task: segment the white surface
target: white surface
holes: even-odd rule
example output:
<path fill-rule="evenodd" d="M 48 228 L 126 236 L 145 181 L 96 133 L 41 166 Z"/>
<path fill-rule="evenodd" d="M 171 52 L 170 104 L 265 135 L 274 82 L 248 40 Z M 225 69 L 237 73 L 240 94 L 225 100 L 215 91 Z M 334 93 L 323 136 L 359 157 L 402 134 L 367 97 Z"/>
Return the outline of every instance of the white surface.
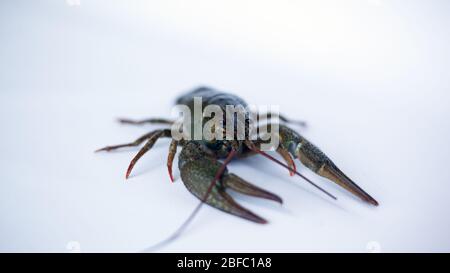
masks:
<path fill-rule="evenodd" d="M 117 117 L 139 117 L 169 116 L 172 102 L 179 93 L 201 84 L 232 91 L 254 104 L 277 104 L 288 116 L 307 120 L 311 126 L 303 133 L 326 152 L 346 173 L 380 202 L 379 208 L 369 207 L 333 185 L 303 169 L 304 173 L 337 195 L 338 202 L 331 201 L 300 180 L 288 176 L 286 171 L 259 157 L 231 163 L 230 170 L 281 196 L 285 202 L 281 207 L 274 203 L 238 196 L 239 202 L 270 221 L 268 225 L 256 225 L 205 206 L 182 237 L 162 251 L 450 251 L 449 124 L 449 2 L 445 1 L 313 1 L 244 1 L 233 1 L 223 4 L 194 1 L 60 1 L 1 1 L 0 8 L 0 123 L 2 127 L 0 146 L 0 251 L 140 251 L 169 235 L 188 215 L 199 202 L 184 187 L 180 179 L 170 184 L 165 165 L 168 141 L 162 141 L 138 163 L 129 182 L 124 180 L 125 170 L 136 149 L 94 155 L 94 150 L 105 145 L 131 141 L 154 127 L 121 126 L 113 121 Z"/>

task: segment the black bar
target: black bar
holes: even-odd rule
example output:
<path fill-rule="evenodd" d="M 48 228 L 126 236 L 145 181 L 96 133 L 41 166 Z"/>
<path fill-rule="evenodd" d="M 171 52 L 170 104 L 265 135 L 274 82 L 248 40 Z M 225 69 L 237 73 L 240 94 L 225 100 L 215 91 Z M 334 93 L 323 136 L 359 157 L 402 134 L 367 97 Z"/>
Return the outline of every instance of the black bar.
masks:
<path fill-rule="evenodd" d="M 31 266 L 35 268 L 84 271 L 112 269 L 118 272 L 128 272 L 132 269 L 137 269 L 143 272 L 185 272 L 287 272 L 307 272 L 318 271 L 355 270 L 363 273 L 367 270 L 381 272 L 390 271 L 396 267 L 403 270 L 409 267 L 416 269 L 420 268 L 429 269 L 430 265 L 445 264 L 448 258 L 447 254 L 355 254 L 269 253 L 165 253 L 135 254 L 122 254 L 116 253 L 110 254 L 70 253 L 64 254 L 0 254 L 0 262 L 4 268 L 8 263 L 16 270 L 24 266 Z"/>

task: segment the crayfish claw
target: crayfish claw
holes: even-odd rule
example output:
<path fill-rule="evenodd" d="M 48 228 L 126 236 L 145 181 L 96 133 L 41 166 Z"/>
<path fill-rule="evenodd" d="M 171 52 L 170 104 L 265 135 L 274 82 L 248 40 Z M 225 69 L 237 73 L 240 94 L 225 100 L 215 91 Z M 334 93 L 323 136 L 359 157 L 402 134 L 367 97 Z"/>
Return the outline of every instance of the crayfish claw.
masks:
<path fill-rule="evenodd" d="M 361 188 L 341 171 L 332 161 L 329 161 L 321 167 L 316 173 L 320 175 L 331 180 L 347 190 L 357 196 L 361 199 L 375 206 L 379 205 L 377 201 Z"/>
<path fill-rule="evenodd" d="M 328 179 L 329 179 L 335 183 L 361 199 L 362 200 L 378 207 L 378 202 L 354 182 L 341 171 L 322 151 L 310 142 L 305 139 L 300 143 L 297 147 L 295 151 L 296 155 L 303 164 L 307 167 L 312 170 L 319 175 Z"/>
<path fill-rule="evenodd" d="M 262 191 L 255 190 L 254 188 L 244 187 L 233 179 L 236 176 L 232 176 L 228 179 L 229 174 L 225 173 L 223 177 L 213 187 L 205 201 L 206 204 L 236 216 L 258 223 L 266 223 L 267 221 L 254 213 L 238 204 L 231 196 L 226 193 L 226 185 L 232 184 L 235 190 L 240 189 L 247 192 L 247 194 L 262 195 L 268 199 L 276 199 L 276 197 L 269 194 L 271 193 L 262 193 Z M 201 200 L 203 199 L 208 187 L 212 180 L 217 169 L 220 167 L 219 162 L 207 162 L 207 159 L 187 162 L 183 165 L 180 172 L 182 180 L 188 190 L 194 195 Z M 223 181 L 229 181 L 224 184 Z"/>
<path fill-rule="evenodd" d="M 236 175 L 232 174 L 228 174 L 223 177 L 222 181 L 225 187 L 246 195 L 272 200 L 281 204 L 283 203 L 282 199 L 278 196 L 274 194 L 249 183 Z"/>
<path fill-rule="evenodd" d="M 378 207 L 378 202 L 354 182 L 347 176 L 317 147 L 298 133 L 286 126 L 280 125 L 280 137 L 282 140 L 282 145 L 288 149 L 290 154 L 295 158 L 300 160 L 302 164 L 317 174 L 330 180 L 348 191 L 358 197 L 362 200 Z"/>
<path fill-rule="evenodd" d="M 197 143 L 188 143 L 181 151 L 179 158 L 179 165 L 181 179 L 188 190 L 198 198 L 207 204 L 230 214 L 261 224 L 267 223 L 267 221 L 239 204 L 226 192 L 228 188 L 244 194 L 273 200 L 282 203 L 281 198 L 273 194 L 254 186 L 235 175 L 228 172 L 226 168 L 223 173 L 213 186 L 211 184 L 219 169 L 223 168 L 223 164 L 211 156 L 207 154 L 202 150 L 202 146 Z"/>
<path fill-rule="evenodd" d="M 266 224 L 268 220 L 266 220 L 247 209 L 238 204 L 233 198 L 224 191 L 220 191 L 219 194 L 222 197 L 217 199 L 214 201 L 218 201 L 222 204 L 220 204 L 221 208 L 219 206 L 218 208 L 225 211 L 229 213 L 243 218 L 254 222 L 262 224 Z M 223 198 L 223 200 L 219 199 Z"/>

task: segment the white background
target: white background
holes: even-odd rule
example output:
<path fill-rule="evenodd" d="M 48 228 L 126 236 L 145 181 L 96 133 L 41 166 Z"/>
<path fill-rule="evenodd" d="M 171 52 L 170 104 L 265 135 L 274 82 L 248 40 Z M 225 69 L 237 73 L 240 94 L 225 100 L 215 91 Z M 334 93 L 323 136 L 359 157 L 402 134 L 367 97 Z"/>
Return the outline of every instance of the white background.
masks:
<path fill-rule="evenodd" d="M 331 201 L 299 179 L 288 177 L 287 172 L 263 158 L 256 157 L 232 163 L 229 170 L 283 197 L 284 205 L 235 195 L 239 202 L 270 221 L 267 225 L 254 224 L 205 206 L 183 236 L 160 251 L 387 251 L 450 251 L 450 167 L 448 163 L 450 132 L 449 123 L 450 5 L 448 1 L 131 1 L 58 0 L 48 1 L 11 1 L 0 2 L 0 251 L 131 251 L 141 251 L 167 236 L 181 224 L 198 202 L 185 188 L 175 167 L 176 183 L 170 184 L 165 164 L 168 141 L 163 139 L 137 164 L 129 182 L 124 179 L 125 169 L 138 149 L 126 149 L 113 153 L 93 154 L 94 150 L 105 145 L 131 141 L 155 127 L 119 126 L 114 118 L 170 117 L 172 102 L 180 93 L 203 84 L 236 93 L 252 104 L 276 104 L 289 117 L 306 120 L 310 127 L 301 132 L 325 151 L 337 165 L 381 203 L 377 208 L 366 205 L 330 183 L 301 168 L 302 172 L 338 196 L 338 202 Z"/>

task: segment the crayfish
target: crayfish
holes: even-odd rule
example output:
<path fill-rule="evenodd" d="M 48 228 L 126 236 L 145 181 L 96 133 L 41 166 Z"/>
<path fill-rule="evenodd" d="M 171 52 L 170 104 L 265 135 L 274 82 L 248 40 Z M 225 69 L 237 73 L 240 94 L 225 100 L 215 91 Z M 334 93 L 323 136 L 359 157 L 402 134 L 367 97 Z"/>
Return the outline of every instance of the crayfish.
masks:
<path fill-rule="evenodd" d="M 279 117 L 279 123 L 269 122 L 264 125 L 266 135 L 269 128 L 278 128 L 275 132 L 271 131 L 271 137 L 277 138 L 277 145 L 272 147 L 281 157 L 283 161 L 279 160 L 263 150 L 262 145 L 271 145 L 267 138 L 263 139 L 262 135 L 255 136 L 251 129 L 255 122 L 255 115 L 249 110 L 245 101 L 235 95 L 218 91 L 207 87 L 199 87 L 183 95 L 176 100 L 176 104 L 191 110 L 191 116 L 187 117 L 188 122 L 184 127 L 178 126 L 177 130 L 165 128 L 150 132 L 130 143 L 105 147 L 96 151 L 109 151 L 123 147 L 138 146 L 146 142 L 136 155 L 131 161 L 126 173 L 126 178 L 128 178 L 135 164 L 144 154 L 150 150 L 159 138 L 171 138 L 167 161 L 167 166 L 170 178 L 173 183 L 172 164 L 178 147 L 182 147 L 177 161 L 181 178 L 187 189 L 201 201 L 196 210 L 204 203 L 230 214 L 258 223 L 266 223 L 266 220 L 240 205 L 227 193 L 228 189 L 247 195 L 271 200 L 282 203 L 282 199 L 274 193 L 269 192 L 254 185 L 227 170 L 226 166 L 231 160 L 259 154 L 288 169 L 291 175 L 299 175 L 313 185 L 335 199 L 335 197 L 319 187 L 296 170 L 295 159 L 297 159 L 305 166 L 315 173 L 332 181 L 364 201 L 376 206 L 378 202 L 362 189 L 341 171 L 322 151 L 293 129 L 286 125 L 292 123 L 305 124 L 290 120 L 280 114 L 272 113 L 270 117 Z M 210 106 L 216 106 L 225 112 L 225 122 L 214 122 L 211 127 L 216 134 L 208 137 L 202 135 L 198 138 L 186 138 L 184 133 L 197 127 L 201 127 L 213 119 L 212 115 L 194 115 L 196 99 L 201 99 L 200 105 L 202 112 Z M 173 127 L 177 122 L 167 119 L 153 119 L 137 120 L 121 119 L 120 122 L 128 124 L 163 124 Z M 237 112 L 231 113 L 227 110 L 227 106 L 240 106 Z M 175 138 L 174 132 L 180 133 L 183 137 Z M 263 120 L 260 116 L 256 113 L 256 120 Z M 241 118 L 233 119 L 239 113 Z M 256 132 L 264 126 L 258 126 Z M 242 128 L 240 136 L 238 130 Z M 225 139 L 221 136 L 227 135 Z"/>

